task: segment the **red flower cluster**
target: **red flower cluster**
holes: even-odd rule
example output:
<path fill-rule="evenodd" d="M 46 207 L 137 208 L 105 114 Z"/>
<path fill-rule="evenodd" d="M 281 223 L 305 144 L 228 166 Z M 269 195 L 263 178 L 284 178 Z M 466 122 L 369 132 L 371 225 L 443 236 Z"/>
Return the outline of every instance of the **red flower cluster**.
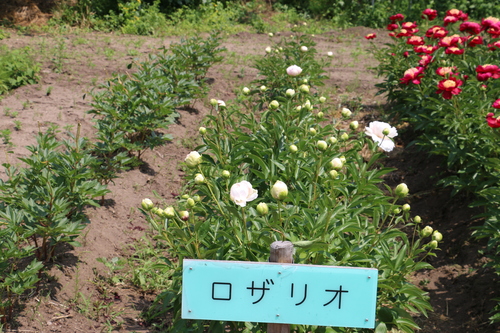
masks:
<path fill-rule="evenodd" d="M 371 33 L 363 37 L 366 39 L 367 39 L 367 40 L 376 38 L 376 33 Z"/>
<path fill-rule="evenodd" d="M 438 90 L 435 92 L 438 94 L 442 94 L 443 99 L 451 99 L 453 95 L 458 95 L 461 91 L 460 87 L 463 83 L 464 82 L 457 78 L 452 76 L 452 77 L 447 78 L 442 80 L 438 83 Z"/>
<path fill-rule="evenodd" d="M 497 99 L 492 105 L 492 107 L 496 109 L 500 109 L 500 99 Z"/>
<path fill-rule="evenodd" d="M 446 16 L 444 18 L 444 25 L 446 26 L 451 23 L 454 23 L 460 20 L 463 21 L 467 21 L 468 19 L 468 14 L 464 13 L 460 10 L 456 9 L 451 9 L 446 12 Z"/>
<path fill-rule="evenodd" d="M 480 36 L 476 36 L 474 37 L 469 39 L 468 47 L 474 47 L 478 45 L 482 45 L 483 43 L 483 38 Z"/>
<path fill-rule="evenodd" d="M 436 71 L 437 74 L 443 77 L 449 76 L 452 75 L 456 75 L 459 73 L 452 73 L 456 70 L 456 66 L 451 66 L 453 67 L 439 67 Z"/>
<path fill-rule="evenodd" d="M 462 43 L 461 37 L 457 35 L 454 35 L 450 36 L 444 37 L 439 40 L 438 45 L 441 47 L 450 47 L 455 46 L 455 47 L 460 43 Z"/>
<path fill-rule="evenodd" d="M 426 37 L 433 38 L 442 38 L 446 36 L 447 36 L 448 32 L 447 30 L 440 26 L 436 25 L 427 30 L 426 35 Z"/>
<path fill-rule="evenodd" d="M 416 46 L 420 45 L 424 45 L 425 43 L 424 39 L 422 37 L 418 36 L 412 36 L 410 37 L 409 37 L 406 43 L 407 44 Z"/>
<path fill-rule="evenodd" d="M 473 22 L 464 22 L 460 24 L 459 30 L 462 32 L 464 31 L 472 35 L 476 35 L 480 33 L 482 31 L 482 27 L 480 24 Z"/>
<path fill-rule="evenodd" d="M 454 46 L 450 46 L 452 47 L 447 47 L 445 50 L 445 54 L 452 54 L 459 55 L 463 54 L 465 50 Z"/>
<path fill-rule="evenodd" d="M 490 126 L 492 128 L 499 128 L 500 126 L 500 117 L 495 118 L 494 115 L 495 114 L 491 112 L 487 114 L 486 119 L 489 127 Z M 499 101 L 498 99 L 495 103 Z"/>
<path fill-rule="evenodd" d="M 390 19 L 392 23 L 398 22 L 399 21 L 403 21 L 404 17 L 404 15 L 400 13 L 393 15 L 389 17 L 389 21 Z"/>
<path fill-rule="evenodd" d="M 414 50 L 416 53 L 420 53 L 431 54 L 439 48 L 438 46 L 425 45 L 421 45 L 419 46 L 414 46 Z"/>
<path fill-rule="evenodd" d="M 486 81 L 490 78 L 496 79 L 500 78 L 500 70 L 498 66 L 496 65 L 487 64 L 485 65 L 480 65 L 476 68 L 477 78 L 478 81 Z"/>
<path fill-rule="evenodd" d="M 411 68 L 405 71 L 403 78 L 400 79 L 400 83 L 408 85 L 411 82 L 415 84 L 420 84 L 424 69 L 423 67 L 418 67 L 414 68 Z"/>
<path fill-rule="evenodd" d="M 438 15 L 437 10 L 432 9 L 428 8 L 422 12 L 421 18 L 426 19 L 427 19 L 430 21 L 434 20 L 437 16 Z"/>
<path fill-rule="evenodd" d="M 497 18 L 493 17 L 489 17 L 482 20 L 481 24 L 484 30 L 491 35 L 492 38 L 496 38 L 500 37 L 500 20 Z"/>
<path fill-rule="evenodd" d="M 425 54 L 424 55 L 420 55 L 421 59 L 419 62 L 419 65 L 423 67 L 427 67 L 430 63 L 434 61 L 434 60 L 433 56 Z"/>
<path fill-rule="evenodd" d="M 495 51 L 496 49 L 500 49 L 500 40 L 498 41 L 493 42 L 495 43 L 489 44 L 488 43 L 488 47 L 491 51 Z"/>

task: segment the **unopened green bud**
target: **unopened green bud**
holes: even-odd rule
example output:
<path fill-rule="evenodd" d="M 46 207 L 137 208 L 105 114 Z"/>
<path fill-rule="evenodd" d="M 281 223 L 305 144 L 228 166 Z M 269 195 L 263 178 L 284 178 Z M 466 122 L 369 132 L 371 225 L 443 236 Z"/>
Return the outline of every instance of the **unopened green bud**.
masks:
<path fill-rule="evenodd" d="M 396 215 L 400 213 L 401 213 L 401 209 L 397 208 L 396 207 L 393 211 L 394 214 Z"/>
<path fill-rule="evenodd" d="M 303 106 L 305 109 L 311 111 L 313 108 L 313 106 L 312 106 L 310 101 L 308 100 L 307 99 Z"/>
<path fill-rule="evenodd" d="M 390 131 L 390 128 L 385 128 L 382 130 L 382 134 L 385 136 L 389 135 Z"/>
<path fill-rule="evenodd" d="M 318 119 L 322 119 L 324 117 L 324 113 L 320 111 L 321 112 L 318 112 L 316 116 Z"/>
<path fill-rule="evenodd" d="M 336 138 L 332 136 L 333 137 L 329 137 L 328 140 L 328 141 L 330 144 L 334 144 L 337 143 L 337 138 Z"/>
<path fill-rule="evenodd" d="M 272 109 L 277 109 L 279 106 L 279 102 L 275 100 L 274 100 L 269 104 L 269 108 Z"/>
<path fill-rule="evenodd" d="M 267 90 L 267 87 L 264 85 L 262 85 L 259 89 L 263 92 Z"/>
<path fill-rule="evenodd" d="M 291 97 L 293 97 L 295 94 L 295 90 L 293 89 L 287 89 L 286 92 L 286 96 Z"/>
<path fill-rule="evenodd" d="M 414 222 L 418 224 L 419 222 L 420 224 L 422 220 L 420 216 L 419 217 L 418 215 L 414 217 L 413 220 Z"/>
<path fill-rule="evenodd" d="M 187 199 L 190 198 L 189 194 L 184 194 L 180 197 L 183 199 Z"/>
<path fill-rule="evenodd" d="M 328 145 L 326 141 L 320 140 L 319 140 L 316 145 L 319 150 L 323 150 L 323 151 L 327 149 L 328 147 Z"/>
<path fill-rule="evenodd" d="M 179 212 L 179 215 L 181 219 L 185 221 L 189 219 L 189 212 L 187 211 L 183 211 Z"/>
<path fill-rule="evenodd" d="M 319 98 L 319 102 L 322 103 L 324 103 L 326 101 L 326 97 L 322 96 Z"/>
<path fill-rule="evenodd" d="M 146 198 L 142 200 L 141 205 L 144 210 L 151 210 L 154 206 L 153 201 L 148 198 Z"/>
<path fill-rule="evenodd" d="M 188 206 L 189 207 L 194 207 L 195 205 L 195 200 L 193 198 L 189 198 L 189 200 L 188 198 L 186 202 Z"/>
<path fill-rule="evenodd" d="M 186 165 L 190 168 L 194 168 L 200 164 L 202 160 L 202 158 L 200 154 L 196 151 L 192 151 L 186 156 L 185 161 Z"/>
<path fill-rule="evenodd" d="M 404 183 L 402 183 L 398 185 L 395 190 L 395 194 L 400 198 L 405 197 L 409 194 L 409 190 L 406 184 Z"/>
<path fill-rule="evenodd" d="M 248 87 L 244 87 L 242 90 L 242 91 L 244 95 L 248 95 L 250 93 L 250 89 Z"/>
<path fill-rule="evenodd" d="M 230 172 L 227 170 L 223 170 L 221 174 L 223 178 L 227 178 L 226 179 L 230 177 Z"/>
<path fill-rule="evenodd" d="M 302 79 L 302 83 L 307 84 L 308 83 L 308 79 L 307 78 L 303 78 L 305 79 Z"/>
<path fill-rule="evenodd" d="M 268 33 L 269 38 L 270 37 L 273 37 L 274 36 L 272 32 Z"/>
<path fill-rule="evenodd" d="M 402 207 L 403 212 L 409 212 L 411 208 L 409 204 L 404 204 Z"/>
<path fill-rule="evenodd" d="M 199 127 L 199 133 L 202 135 L 206 134 L 207 129 L 204 127 Z"/>
<path fill-rule="evenodd" d="M 350 110 L 347 108 L 343 108 L 341 112 L 342 116 L 346 118 L 347 118 L 351 117 L 352 113 L 351 110 Z"/>
<path fill-rule="evenodd" d="M 201 199 L 199 195 L 194 195 L 193 198 L 194 201 L 199 202 L 201 201 Z"/>
<path fill-rule="evenodd" d="M 344 157 L 343 155 L 339 157 L 343 164 L 347 163 L 346 162 L 346 160 L 345 155 Z"/>
<path fill-rule="evenodd" d="M 169 218 L 174 217 L 175 215 L 175 211 L 173 207 L 171 206 L 167 207 L 166 207 L 163 212 L 163 216 Z"/>
<path fill-rule="evenodd" d="M 160 210 L 158 207 L 154 207 L 150 209 L 152 210 L 150 211 L 154 214 L 159 215 L 161 214 L 159 214 Z"/>
<path fill-rule="evenodd" d="M 443 236 L 440 232 L 436 230 L 437 231 L 434 231 L 432 235 L 432 239 L 438 242 L 442 241 L 443 237 Z"/>
<path fill-rule="evenodd" d="M 341 140 L 344 141 L 348 140 L 349 139 L 349 135 L 348 134 L 344 132 L 340 137 Z"/>
<path fill-rule="evenodd" d="M 215 99 L 210 99 L 210 104 L 213 106 L 217 106 L 218 104 L 217 100 Z"/>
<path fill-rule="evenodd" d="M 295 145 L 293 144 L 289 146 L 289 149 L 291 153 L 296 153 L 298 151 L 298 147 Z"/>
<path fill-rule="evenodd" d="M 197 173 L 195 176 L 194 182 L 199 185 L 205 183 L 205 178 L 201 173 Z"/>
<path fill-rule="evenodd" d="M 262 202 L 257 205 L 256 209 L 259 215 L 263 216 L 268 214 L 269 210 L 269 209 L 266 203 L 265 203 Z"/>
<path fill-rule="evenodd" d="M 288 193 L 288 189 L 286 184 L 285 183 L 281 181 L 277 181 L 272 187 L 271 190 L 271 194 L 274 199 L 279 200 L 283 200 L 287 197 Z"/>
<path fill-rule="evenodd" d="M 342 169 L 343 165 L 343 163 L 341 159 L 339 158 L 335 158 L 330 161 L 330 167 L 335 170 L 339 170 Z"/>
<path fill-rule="evenodd" d="M 356 130 L 359 126 L 359 125 L 358 121 L 352 121 L 349 126 L 351 130 Z"/>
<path fill-rule="evenodd" d="M 296 107 L 296 111 L 300 111 L 302 108 L 302 106 L 300 105 Z"/>
<path fill-rule="evenodd" d="M 269 46 L 265 48 L 265 52 L 267 53 L 271 53 L 272 49 L 270 46 Z"/>
<path fill-rule="evenodd" d="M 329 171 L 329 174 L 330 178 L 335 179 L 338 177 L 338 172 L 336 170 L 333 170 Z"/>
<path fill-rule="evenodd" d="M 158 216 L 161 217 L 165 216 L 163 215 L 165 214 L 163 209 L 154 207 L 152 211 Z"/>
<path fill-rule="evenodd" d="M 302 92 L 307 93 L 309 93 L 309 86 L 305 84 L 301 84 L 303 85 L 299 86 L 299 90 Z"/>
<path fill-rule="evenodd" d="M 430 236 L 433 232 L 433 228 L 429 226 L 426 226 L 426 227 L 422 229 L 420 233 L 421 237 L 426 237 Z"/>
<path fill-rule="evenodd" d="M 316 135 L 317 133 L 316 129 L 314 128 L 309 128 L 309 133 L 312 135 Z"/>
<path fill-rule="evenodd" d="M 429 248 L 433 250 L 434 249 L 438 248 L 438 242 L 435 240 L 431 240 L 433 241 L 430 241 L 427 245 Z"/>

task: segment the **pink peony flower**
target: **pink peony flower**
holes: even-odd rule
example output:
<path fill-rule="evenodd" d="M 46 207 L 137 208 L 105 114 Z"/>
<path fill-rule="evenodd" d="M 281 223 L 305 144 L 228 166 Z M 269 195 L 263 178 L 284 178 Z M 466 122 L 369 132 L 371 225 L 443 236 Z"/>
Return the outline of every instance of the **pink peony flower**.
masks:
<path fill-rule="evenodd" d="M 302 70 L 299 66 L 293 65 L 286 69 L 287 74 L 291 76 L 297 76 L 301 74 Z"/>
<path fill-rule="evenodd" d="M 455 77 L 451 77 L 446 79 L 441 80 L 438 84 L 438 90 L 435 92 L 438 94 L 442 94 L 443 99 L 451 99 L 453 95 L 458 95 L 461 91 L 460 87 L 463 83 L 464 82 Z"/>
<path fill-rule="evenodd" d="M 424 68 L 422 67 L 417 67 L 415 68 L 411 68 L 405 71 L 403 78 L 400 79 L 400 83 L 408 85 L 410 82 L 414 84 L 419 84 L 421 83 L 421 79 L 423 76 Z"/>
<path fill-rule="evenodd" d="M 430 21 L 434 20 L 437 16 L 438 15 L 437 10 L 432 9 L 428 8 L 422 12 L 421 18 L 426 19 L 427 19 Z"/>

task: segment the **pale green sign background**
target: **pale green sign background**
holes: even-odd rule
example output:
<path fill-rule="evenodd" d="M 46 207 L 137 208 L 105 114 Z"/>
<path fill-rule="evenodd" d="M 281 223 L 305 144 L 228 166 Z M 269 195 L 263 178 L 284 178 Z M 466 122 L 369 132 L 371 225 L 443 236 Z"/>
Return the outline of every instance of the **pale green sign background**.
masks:
<path fill-rule="evenodd" d="M 378 270 L 373 269 L 326 266 L 247 262 L 199 260 L 183 259 L 182 318 L 191 319 L 258 322 L 263 323 L 283 323 L 341 327 L 374 328 L 375 322 L 376 301 Z"/>

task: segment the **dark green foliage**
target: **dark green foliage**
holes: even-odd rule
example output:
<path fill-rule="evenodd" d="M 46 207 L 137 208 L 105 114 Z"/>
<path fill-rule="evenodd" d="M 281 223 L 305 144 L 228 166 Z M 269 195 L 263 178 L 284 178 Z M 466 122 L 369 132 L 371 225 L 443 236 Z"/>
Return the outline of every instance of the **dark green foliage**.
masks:
<path fill-rule="evenodd" d="M 37 83 L 39 79 L 40 65 L 33 60 L 31 53 L 31 49 L 27 47 L 20 49 L 9 50 L 7 47 L 0 47 L 0 95 L 8 91 L 24 85 Z"/>

